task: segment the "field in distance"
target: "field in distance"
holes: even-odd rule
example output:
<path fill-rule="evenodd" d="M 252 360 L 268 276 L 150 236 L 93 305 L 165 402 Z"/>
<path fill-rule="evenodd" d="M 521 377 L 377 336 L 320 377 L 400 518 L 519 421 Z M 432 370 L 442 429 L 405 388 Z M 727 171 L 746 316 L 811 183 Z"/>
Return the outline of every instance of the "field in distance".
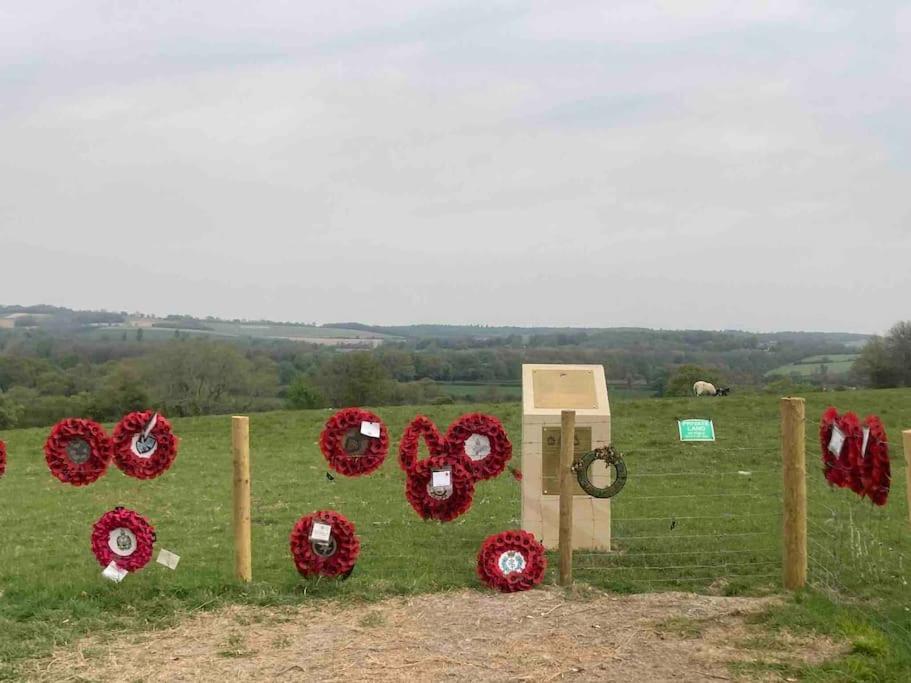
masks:
<path fill-rule="evenodd" d="M 810 356 L 793 363 L 776 368 L 766 373 L 766 377 L 777 376 L 785 376 L 798 375 L 807 377 L 822 374 L 822 368 L 825 368 L 825 374 L 830 377 L 847 375 L 850 371 L 859 357 L 859 354 L 831 354 Z"/>

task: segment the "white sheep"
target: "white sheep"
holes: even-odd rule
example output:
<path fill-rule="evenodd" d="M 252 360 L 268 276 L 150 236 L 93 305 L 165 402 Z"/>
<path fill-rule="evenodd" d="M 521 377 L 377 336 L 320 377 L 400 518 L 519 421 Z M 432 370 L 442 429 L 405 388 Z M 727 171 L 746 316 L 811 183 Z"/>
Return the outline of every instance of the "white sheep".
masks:
<path fill-rule="evenodd" d="M 701 396 L 705 395 L 712 396 L 727 396 L 730 390 L 728 387 L 717 388 L 711 383 L 704 381 L 696 381 L 693 386 L 693 390 L 696 396 Z"/>
<path fill-rule="evenodd" d="M 693 386 L 693 390 L 696 396 L 700 396 L 704 395 L 715 396 L 717 392 L 716 387 L 711 383 L 704 381 L 696 381 Z"/>

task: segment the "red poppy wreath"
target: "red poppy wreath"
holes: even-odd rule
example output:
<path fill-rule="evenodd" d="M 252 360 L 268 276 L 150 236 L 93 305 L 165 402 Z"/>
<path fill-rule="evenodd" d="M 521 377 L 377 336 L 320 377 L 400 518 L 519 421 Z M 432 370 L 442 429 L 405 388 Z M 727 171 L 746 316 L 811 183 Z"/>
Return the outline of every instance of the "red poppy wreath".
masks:
<path fill-rule="evenodd" d="M 60 421 L 53 427 L 44 447 L 46 461 L 51 473 L 61 481 L 77 486 L 86 485 L 95 481 L 104 474 L 112 457 L 112 443 L 102 427 L 96 422 L 84 419 L 71 418 Z"/>
<path fill-rule="evenodd" d="M 129 476 L 141 479 L 153 479 L 168 470 L 176 457 L 178 440 L 172 432 L 170 423 L 161 415 L 153 411 L 129 412 L 115 427 L 113 437 L 114 460 L 119 469 Z"/>
<path fill-rule="evenodd" d="M 870 415 L 864 422 L 864 428 L 869 430 L 866 451 L 861 453 L 861 478 L 864 489 L 864 495 L 868 496 L 875 505 L 882 506 L 886 504 L 891 484 L 891 476 L 888 441 L 884 426 L 878 416 Z"/>
<path fill-rule="evenodd" d="M 7 457 L 6 446 L 4 442 L 0 439 L 0 478 L 4 475 L 6 468 Z"/>
<path fill-rule="evenodd" d="M 843 488 L 849 488 L 859 495 L 863 493 L 864 487 L 861 478 L 860 461 L 863 433 L 860 421 L 856 414 L 850 412 L 840 415 L 834 407 L 829 407 L 823 414 L 820 425 L 820 441 L 825 478 L 831 485 Z"/>
<path fill-rule="evenodd" d="M 122 507 L 117 507 L 102 516 L 94 525 L 91 540 L 93 553 L 101 566 L 106 567 L 113 561 L 123 571 L 134 572 L 143 568 L 151 559 L 154 543 L 156 539 L 155 530 L 145 518 L 133 511 Z"/>
<path fill-rule="evenodd" d="M 434 423 L 427 417 L 423 415 L 418 415 L 408 424 L 402 436 L 399 447 L 399 463 L 402 470 L 407 472 L 418 462 L 419 440 L 423 438 L 431 456 L 438 456 L 444 454 L 446 447 L 445 441 Z"/>
<path fill-rule="evenodd" d="M 472 504 L 474 491 L 474 480 L 471 474 L 460 462 L 456 462 L 445 456 L 433 456 L 417 462 L 407 473 L 406 482 L 406 497 L 417 514 L 424 519 L 433 519 L 443 522 L 452 521 L 469 510 Z"/>
<path fill-rule="evenodd" d="M 469 469 L 476 481 L 494 478 L 503 472 L 512 455 L 512 446 L 501 422 L 493 416 L 478 413 L 463 415 L 448 427 L 446 437 L 447 449 L 452 456 L 467 455 Z"/>
<path fill-rule="evenodd" d="M 542 582 L 546 566 L 546 557 L 543 545 L 538 542 L 532 534 L 521 530 L 512 530 L 489 536 L 482 544 L 477 560 L 477 572 L 481 580 L 489 587 L 504 592 L 511 592 L 528 590 Z"/>
<path fill-rule="evenodd" d="M 389 447 L 389 439 L 387 429 L 378 416 L 370 412 L 356 408 L 347 408 L 338 412 L 328 420 L 320 437 L 320 448 L 331 468 L 346 476 L 357 476 L 369 474 L 381 466 L 386 457 Z"/>
<path fill-rule="evenodd" d="M 360 551 L 360 544 L 353 524 L 340 514 L 334 511 L 318 511 L 298 519 L 290 535 L 290 546 L 295 565 L 300 574 L 307 577 L 321 575 L 330 577 L 341 576 L 347 578 L 353 570 Z"/>

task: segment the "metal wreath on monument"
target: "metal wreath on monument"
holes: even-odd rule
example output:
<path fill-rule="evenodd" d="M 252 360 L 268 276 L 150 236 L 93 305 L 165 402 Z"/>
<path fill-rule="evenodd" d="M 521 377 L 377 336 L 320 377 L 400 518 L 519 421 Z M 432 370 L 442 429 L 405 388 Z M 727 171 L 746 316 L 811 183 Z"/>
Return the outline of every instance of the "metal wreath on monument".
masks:
<path fill-rule="evenodd" d="M 91 540 L 92 550 L 101 567 L 106 567 L 113 561 L 122 571 L 135 572 L 142 568 L 150 561 L 156 537 L 155 530 L 146 518 L 131 510 L 121 507 L 117 507 L 102 516 L 94 523 Z"/>
<path fill-rule="evenodd" d="M 332 510 L 316 511 L 300 518 L 290 534 L 290 547 L 295 565 L 300 574 L 307 577 L 320 575 L 330 577 L 341 576 L 346 579 L 353 570 L 360 551 L 360 544 L 353 524 L 340 514 Z"/>
<path fill-rule="evenodd" d="M 141 479 L 151 479 L 159 476 L 170 468 L 177 454 L 178 439 L 174 436 L 168 419 L 154 411 L 149 410 L 130 413 L 123 417 L 114 429 L 113 438 L 114 460 L 119 469 L 129 476 Z"/>
<path fill-rule="evenodd" d="M 63 482 L 77 486 L 86 485 L 95 481 L 104 474 L 113 456 L 113 449 L 111 440 L 99 424 L 91 420 L 74 418 L 59 421 L 52 429 L 44 447 L 46 463 L 52 474 Z"/>
<path fill-rule="evenodd" d="M 590 496 L 601 499 L 605 499 L 613 497 L 623 489 L 627 481 L 628 473 L 622 454 L 611 445 L 606 447 L 597 448 L 584 454 L 579 460 L 573 463 L 572 468 L 576 475 L 580 487 Z M 614 471 L 613 481 L 608 486 L 602 487 L 597 486 L 593 483 L 590 472 L 593 464 L 599 460 L 603 461 L 608 467 L 612 467 Z"/>
<path fill-rule="evenodd" d="M 339 411 L 329 418 L 320 436 L 320 445 L 321 451 L 332 469 L 346 476 L 359 476 L 369 474 L 381 466 L 388 454 L 389 440 L 387 428 L 380 418 L 371 412 L 356 408 L 346 408 Z"/>
<path fill-rule="evenodd" d="M 512 592 L 528 590 L 539 584 L 543 579 L 547 562 L 544 548 L 531 533 L 521 530 L 510 530 L 489 536 L 483 543 L 477 558 L 477 572 L 479 577 L 488 587 L 504 592 Z"/>
<path fill-rule="evenodd" d="M 449 426 L 446 435 L 447 450 L 454 456 L 461 455 L 467 456 L 469 469 L 475 481 L 490 479 L 500 475 L 505 469 L 512 455 L 512 445 L 501 422 L 495 417 L 479 413 L 471 413 L 459 418 Z"/>

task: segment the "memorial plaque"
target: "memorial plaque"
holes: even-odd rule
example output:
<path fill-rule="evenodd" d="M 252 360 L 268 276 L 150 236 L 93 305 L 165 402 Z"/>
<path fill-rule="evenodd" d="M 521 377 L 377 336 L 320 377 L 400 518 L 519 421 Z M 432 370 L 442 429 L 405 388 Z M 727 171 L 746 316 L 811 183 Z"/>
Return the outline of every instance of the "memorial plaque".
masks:
<path fill-rule="evenodd" d="M 589 370 L 557 369 L 535 369 L 533 373 L 534 407 L 541 409 L 594 409 L 598 408 L 598 403 L 593 372 Z"/>
<path fill-rule="evenodd" d="M 561 441 L 561 427 L 543 427 L 542 493 L 546 495 L 559 495 L 559 472 Z M 592 431 L 590 427 L 575 427 L 574 460 L 578 460 L 586 453 L 592 450 Z M 573 474 L 573 495 L 588 496 L 579 485 Z"/>

